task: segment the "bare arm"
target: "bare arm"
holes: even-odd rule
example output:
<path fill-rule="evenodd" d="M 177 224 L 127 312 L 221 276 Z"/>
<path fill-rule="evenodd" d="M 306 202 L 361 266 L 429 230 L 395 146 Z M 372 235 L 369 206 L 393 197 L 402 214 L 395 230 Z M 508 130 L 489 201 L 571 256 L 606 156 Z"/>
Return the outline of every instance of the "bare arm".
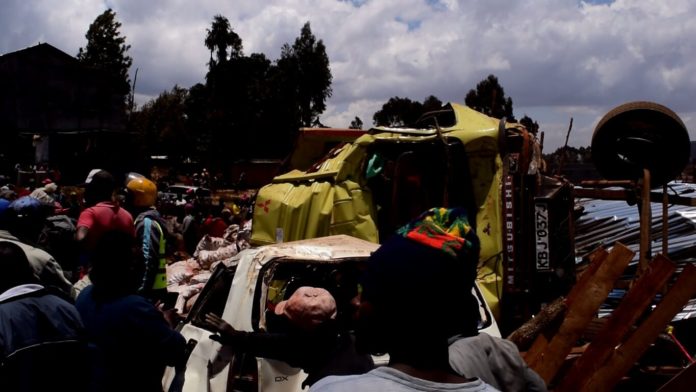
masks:
<path fill-rule="evenodd" d="M 84 226 L 79 226 L 81 227 L 78 227 L 75 235 L 75 239 L 79 242 L 82 242 L 88 234 L 89 230 L 88 228 Z"/>

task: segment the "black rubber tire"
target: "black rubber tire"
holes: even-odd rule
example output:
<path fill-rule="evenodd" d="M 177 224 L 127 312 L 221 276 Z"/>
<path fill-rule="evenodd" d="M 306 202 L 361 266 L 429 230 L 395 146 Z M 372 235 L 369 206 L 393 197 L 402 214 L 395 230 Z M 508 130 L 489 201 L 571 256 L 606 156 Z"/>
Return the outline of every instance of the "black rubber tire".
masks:
<path fill-rule="evenodd" d="M 665 184 L 679 175 L 688 162 L 690 155 L 690 142 L 688 132 L 684 124 L 677 114 L 665 106 L 652 102 L 639 101 L 623 104 L 609 111 L 599 122 L 595 129 L 592 140 L 592 158 L 598 170 L 607 180 L 636 180 L 642 178 L 644 167 L 651 170 L 651 188 Z"/>

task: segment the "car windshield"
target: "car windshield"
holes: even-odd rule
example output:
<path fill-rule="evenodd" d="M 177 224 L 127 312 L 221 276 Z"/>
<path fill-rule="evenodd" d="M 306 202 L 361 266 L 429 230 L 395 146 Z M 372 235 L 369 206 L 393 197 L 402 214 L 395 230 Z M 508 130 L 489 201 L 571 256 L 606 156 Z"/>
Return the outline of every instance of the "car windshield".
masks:
<path fill-rule="evenodd" d="M 330 263 L 301 260 L 285 260 L 268 266 L 263 274 L 263 290 L 257 290 L 257 299 L 254 304 L 253 325 L 257 328 L 265 328 L 265 318 L 266 312 L 274 310 L 277 303 L 290 297 L 297 288 L 304 286 L 320 287 L 329 291 L 337 302 L 337 320 L 344 330 L 354 330 L 354 309 L 350 302 L 357 296 L 359 289 L 359 277 L 367 259 L 347 259 Z"/>

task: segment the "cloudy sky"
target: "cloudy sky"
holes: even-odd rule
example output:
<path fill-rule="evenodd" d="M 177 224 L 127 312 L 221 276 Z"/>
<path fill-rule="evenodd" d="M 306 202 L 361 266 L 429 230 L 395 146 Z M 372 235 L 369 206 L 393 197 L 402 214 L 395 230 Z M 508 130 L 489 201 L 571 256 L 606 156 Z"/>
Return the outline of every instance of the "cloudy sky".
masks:
<path fill-rule="evenodd" d="M 545 152 L 549 152 L 563 144 L 570 117 L 575 117 L 570 146 L 589 146 L 594 126 L 608 110 L 626 101 L 649 100 L 664 104 L 678 113 L 690 130 L 692 140 L 696 139 L 696 35 L 696 2 L 692 0 L 518 0 L 198 0 L 110 0 L 3 0 L 0 15 L 0 55 L 45 41 L 73 56 L 86 42 L 84 35 L 94 18 L 109 7 L 116 12 L 134 60 L 131 72 L 139 69 L 136 92 L 140 104 L 177 84 L 186 88 L 203 81 L 209 54 L 202 42 L 214 14 L 225 15 L 243 41 L 245 55 L 259 51 L 275 61 L 283 44 L 295 40 L 303 24 L 309 20 L 314 34 L 326 44 L 333 75 L 333 95 L 321 120 L 329 126 L 346 127 L 356 115 L 370 126 L 373 113 L 393 95 L 421 101 L 431 93 L 444 101 L 463 102 L 466 92 L 489 74 L 495 74 L 512 100 L 517 118 L 526 114 L 538 121 L 545 134 Z"/>

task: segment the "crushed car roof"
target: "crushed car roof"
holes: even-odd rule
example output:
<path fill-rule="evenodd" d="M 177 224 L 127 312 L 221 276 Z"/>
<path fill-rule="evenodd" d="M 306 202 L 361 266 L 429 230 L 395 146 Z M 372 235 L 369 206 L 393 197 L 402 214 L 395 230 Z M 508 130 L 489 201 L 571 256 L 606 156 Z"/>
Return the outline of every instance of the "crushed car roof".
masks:
<path fill-rule="evenodd" d="M 332 236 L 296 241 L 269 245 L 259 248 L 254 258 L 263 264 L 272 258 L 276 258 L 280 257 L 290 259 L 315 260 L 326 260 L 350 258 L 366 258 L 380 246 L 374 243 L 346 235 L 336 235 Z"/>

